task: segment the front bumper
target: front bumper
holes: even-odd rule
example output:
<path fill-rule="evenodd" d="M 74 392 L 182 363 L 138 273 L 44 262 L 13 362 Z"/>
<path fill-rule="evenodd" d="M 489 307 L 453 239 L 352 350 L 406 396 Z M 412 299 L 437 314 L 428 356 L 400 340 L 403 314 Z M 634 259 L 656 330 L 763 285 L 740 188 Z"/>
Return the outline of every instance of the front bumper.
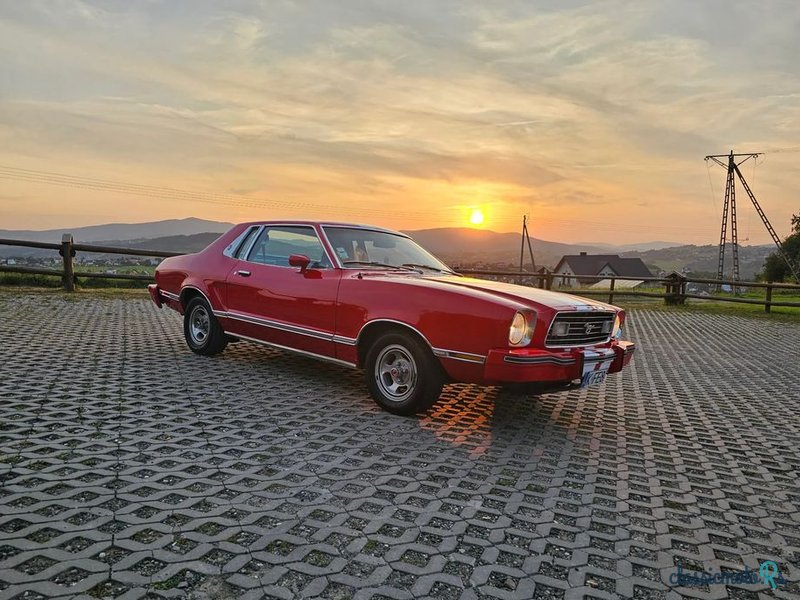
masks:
<path fill-rule="evenodd" d="M 614 341 L 607 347 L 583 348 L 560 351 L 552 351 L 535 348 L 507 349 L 489 350 L 484 367 L 484 378 L 487 383 L 520 382 L 567 382 L 582 378 L 584 374 L 592 370 L 602 370 L 607 369 L 609 374 L 621 371 L 631 361 L 635 348 L 634 343 L 626 341 Z"/>

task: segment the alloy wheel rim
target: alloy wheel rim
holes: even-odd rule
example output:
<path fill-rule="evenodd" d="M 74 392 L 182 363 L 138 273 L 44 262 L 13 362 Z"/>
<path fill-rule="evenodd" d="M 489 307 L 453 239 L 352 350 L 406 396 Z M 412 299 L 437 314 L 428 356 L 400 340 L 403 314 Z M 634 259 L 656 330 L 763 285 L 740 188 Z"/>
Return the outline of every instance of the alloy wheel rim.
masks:
<path fill-rule="evenodd" d="M 402 402 L 412 395 L 416 387 L 418 374 L 416 364 L 411 354 L 405 347 L 396 344 L 388 346 L 382 350 L 375 364 L 375 379 L 384 395 L 389 399 L 395 402 Z"/>
<path fill-rule="evenodd" d="M 192 341 L 196 344 L 202 346 L 208 338 L 210 333 L 210 318 L 207 310 L 202 306 L 196 306 L 193 310 L 190 316 L 189 328 Z"/>

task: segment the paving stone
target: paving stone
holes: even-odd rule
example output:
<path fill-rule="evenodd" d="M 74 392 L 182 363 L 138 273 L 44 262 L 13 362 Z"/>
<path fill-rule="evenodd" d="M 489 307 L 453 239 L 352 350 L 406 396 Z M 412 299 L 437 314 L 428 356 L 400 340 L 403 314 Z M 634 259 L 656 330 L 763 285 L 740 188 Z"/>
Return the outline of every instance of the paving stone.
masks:
<path fill-rule="evenodd" d="M 631 368 L 596 388 L 530 397 L 497 389 L 454 384 L 425 416 L 401 419 L 379 410 L 368 397 L 360 373 L 240 342 L 213 359 L 196 356 L 184 347 L 180 317 L 139 298 L 107 298 L 0 290 L 0 331 L 5 359 L 0 362 L 0 595 L 4 598 L 110 597 L 121 598 L 437 598 L 635 598 L 645 600 L 764 596 L 764 588 L 731 586 L 705 590 L 670 587 L 668 576 L 676 569 L 752 569 L 769 558 L 793 584 L 775 594 L 783 598 L 799 594 L 800 566 L 800 325 L 722 315 L 652 310 L 631 310 L 625 332 L 640 346 Z"/>

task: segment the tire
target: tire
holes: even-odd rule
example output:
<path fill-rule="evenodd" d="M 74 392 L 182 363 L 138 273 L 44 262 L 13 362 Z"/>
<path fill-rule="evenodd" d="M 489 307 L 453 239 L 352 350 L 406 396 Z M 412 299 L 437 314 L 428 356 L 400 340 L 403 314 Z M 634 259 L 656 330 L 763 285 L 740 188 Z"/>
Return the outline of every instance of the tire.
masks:
<path fill-rule="evenodd" d="M 438 400 L 445 380 L 441 366 L 427 345 L 412 335 L 398 332 L 385 333 L 373 343 L 367 353 L 365 363 L 367 385 L 371 395 L 377 404 L 387 411 L 398 415 L 409 416 L 426 410 Z"/>
<path fill-rule="evenodd" d="M 184 315 L 184 333 L 187 344 L 191 350 L 197 354 L 208 356 L 214 355 L 223 351 L 228 343 L 228 339 L 207 301 L 201 297 L 194 297 L 188 302 Z"/>

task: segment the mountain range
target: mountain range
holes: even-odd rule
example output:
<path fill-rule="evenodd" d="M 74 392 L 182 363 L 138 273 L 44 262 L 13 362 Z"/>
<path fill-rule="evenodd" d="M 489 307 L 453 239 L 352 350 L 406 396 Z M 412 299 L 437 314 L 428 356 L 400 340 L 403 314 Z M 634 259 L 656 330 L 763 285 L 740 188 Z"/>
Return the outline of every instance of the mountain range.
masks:
<path fill-rule="evenodd" d="M 229 229 L 233 224 L 194 218 L 187 218 L 132 224 L 117 223 L 84 227 L 44 230 L 0 230 L 0 238 L 50 242 L 59 242 L 63 232 L 69 231 L 77 242 L 146 249 L 186 252 L 198 251 Z M 716 245 L 699 246 L 659 241 L 645 243 L 616 245 L 600 243 L 570 244 L 530 238 L 537 266 L 554 267 L 563 255 L 583 252 L 601 254 L 615 253 L 627 257 L 640 257 L 654 272 L 686 269 L 696 272 L 716 272 L 718 249 Z M 503 233 L 471 228 L 435 228 L 405 231 L 423 246 L 453 266 L 482 264 L 514 266 L 518 264 L 521 242 L 520 233 Z M 773 248 L 769 246 L 741 246 L 740 251 L 741 270 L 743 278 L 750 278 L 761 270 L 764 261 Z M 0 256 L 45 256 L 53 251 L 4 246 L 0 246 Z M 528 249 L 524 247 L 525 266 L 529 266 Z"/>
<path fill-rule="evenodd" d="M 233 224 L 194 218 L 186 218 L 140 223 L 118 223 L 79 227 L 44 230 L 0 230 L 0 238 L 56 243 L 60 242 L 62 233 L 68 232 L 72 234 L 75 242 L 86 243 L 93 243 L 117 240 L 121 241 L 146 240 L 163 237 L 178 236 L 186 236 L 203 233 L 222 233 L 231 228 Z"/>

